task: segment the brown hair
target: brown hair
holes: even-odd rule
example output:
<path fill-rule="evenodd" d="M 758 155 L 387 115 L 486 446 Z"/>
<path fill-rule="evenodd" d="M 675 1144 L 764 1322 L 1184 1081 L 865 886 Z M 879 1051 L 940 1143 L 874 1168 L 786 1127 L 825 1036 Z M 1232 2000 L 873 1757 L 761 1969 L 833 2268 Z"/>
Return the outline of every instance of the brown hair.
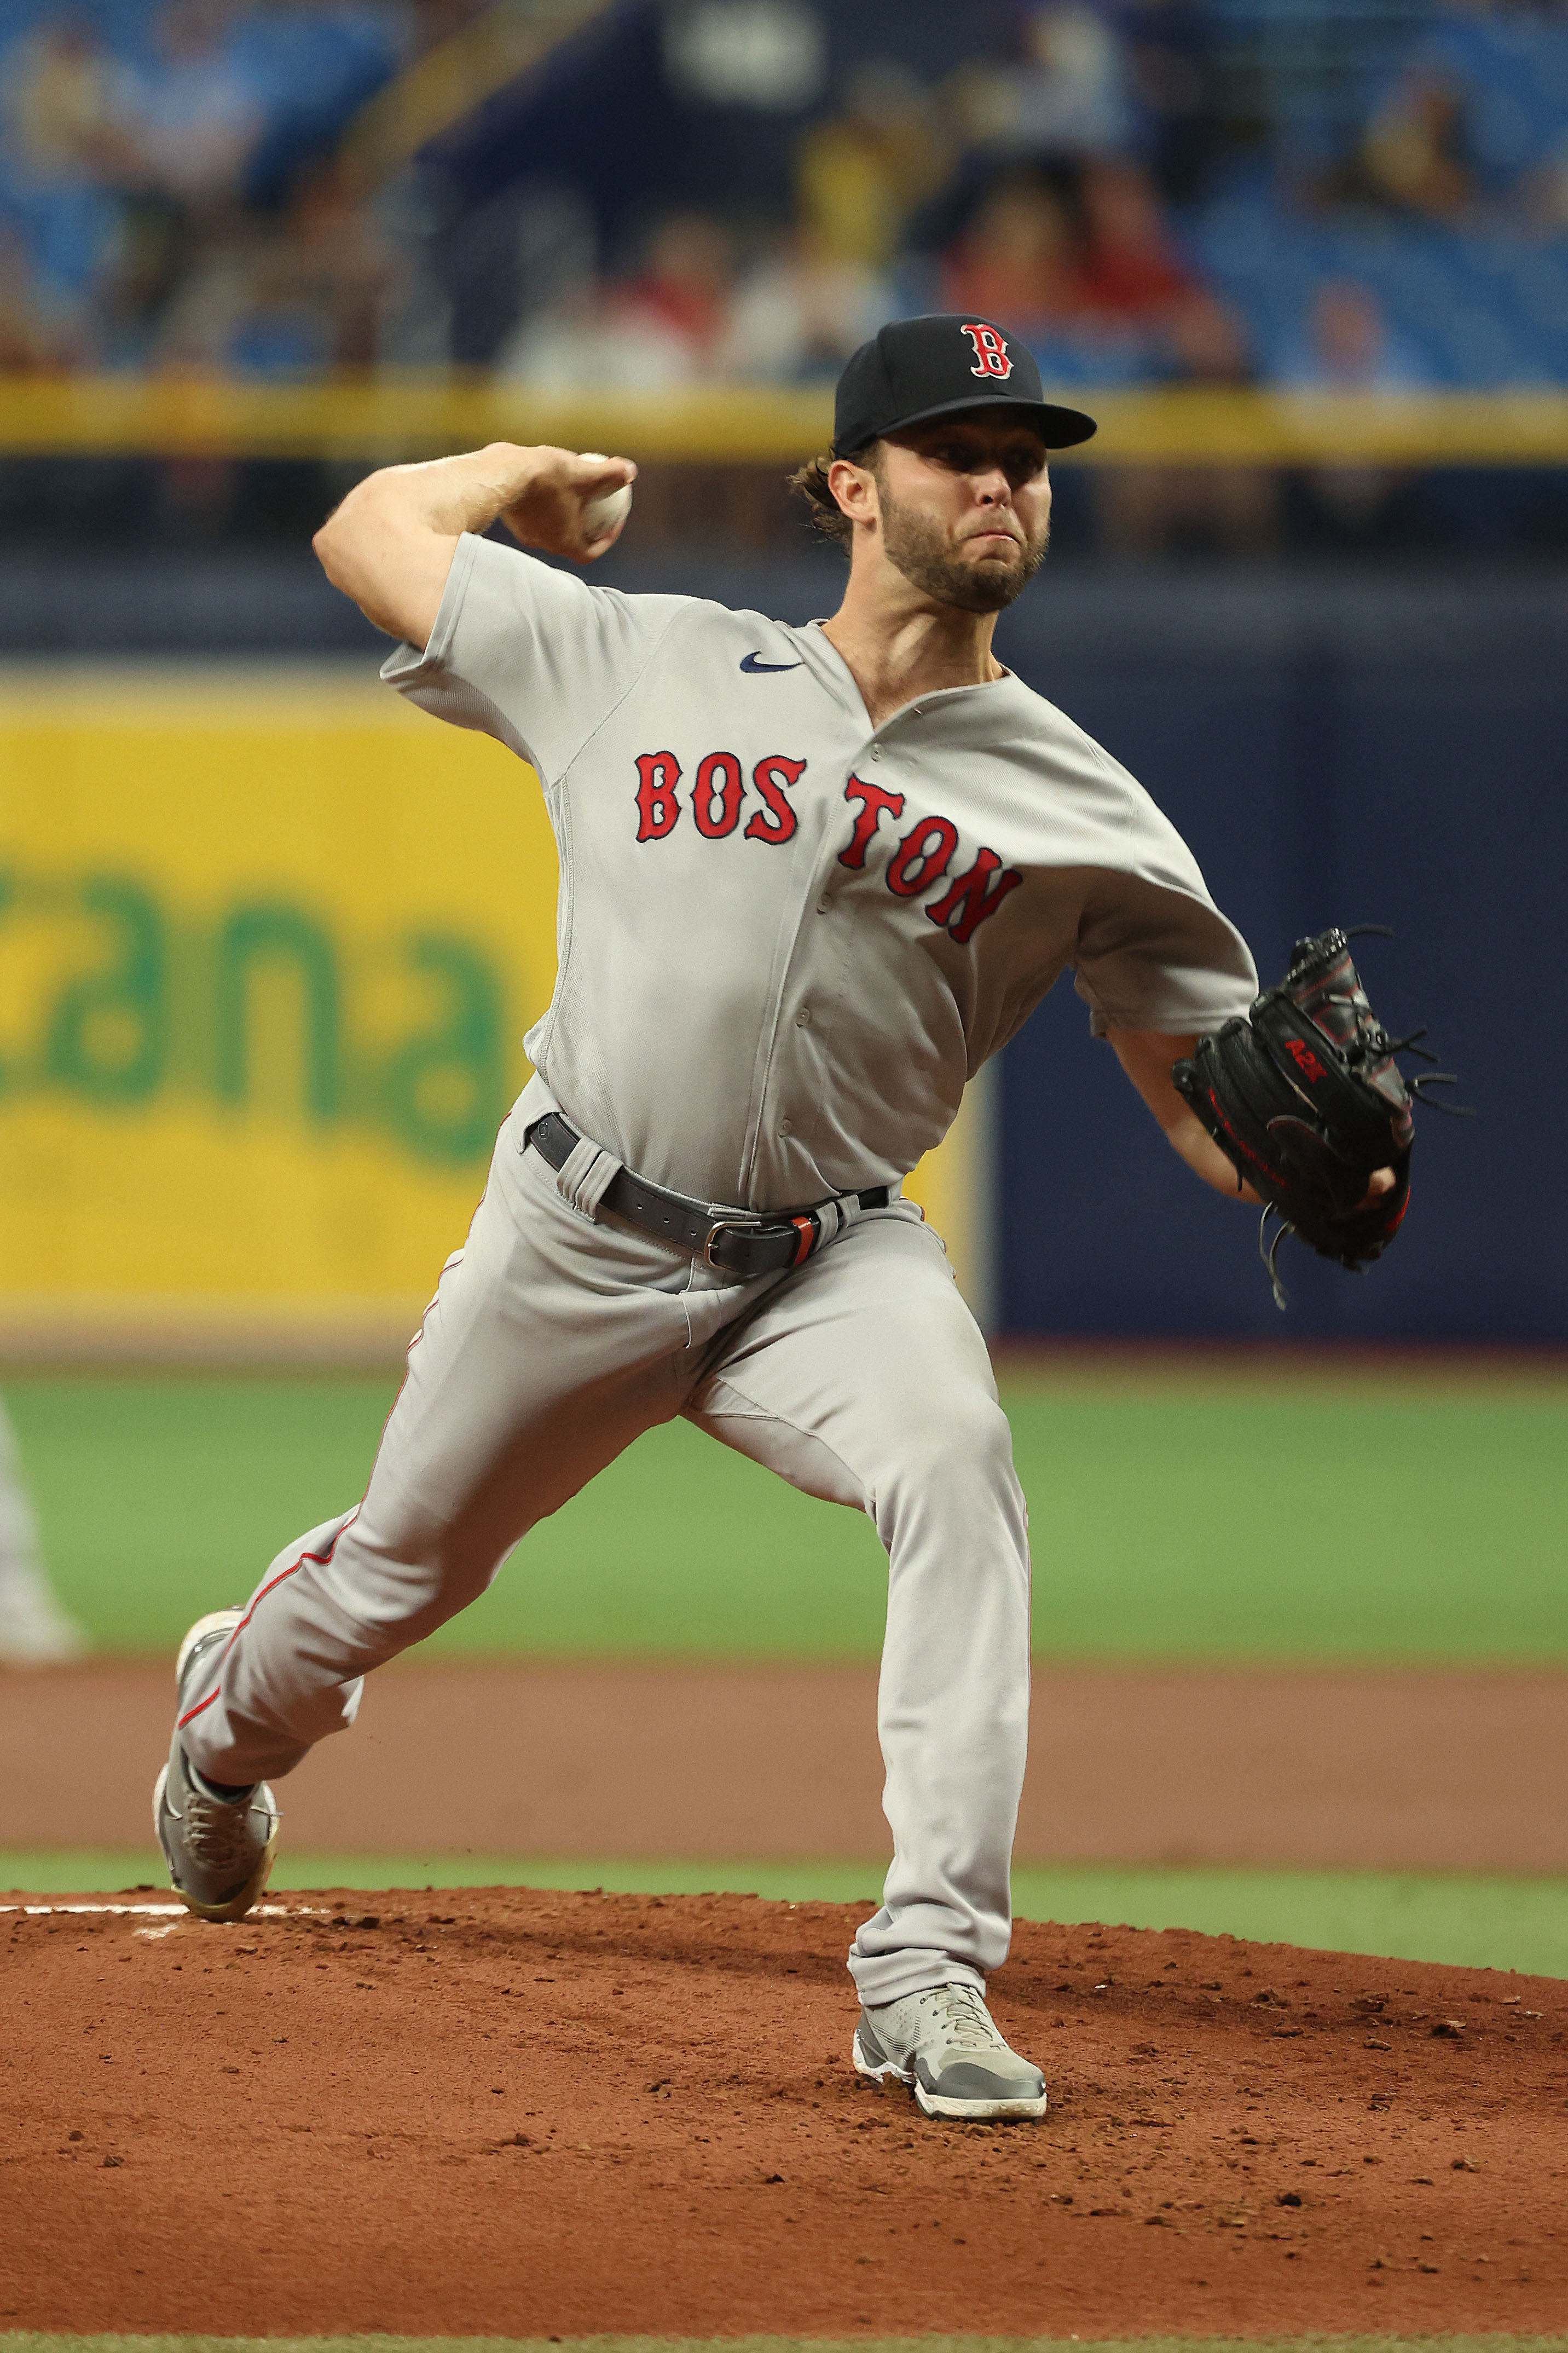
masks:
<path fill-rule="evenodd" d="M 809 503 L 811 525 L 839 544 L 847 555 L 852 543 L 854 525 L 838 503 L 828 482 L 828 470 L 836 459 L 833 452 L 822 452 L 807 461 L 788 477 L 789 487 L 800 492 Z M 850 462 L 865 466 L 879 477 L 880 442 L 873 442 L 862 449 L 844 454 Z"/>

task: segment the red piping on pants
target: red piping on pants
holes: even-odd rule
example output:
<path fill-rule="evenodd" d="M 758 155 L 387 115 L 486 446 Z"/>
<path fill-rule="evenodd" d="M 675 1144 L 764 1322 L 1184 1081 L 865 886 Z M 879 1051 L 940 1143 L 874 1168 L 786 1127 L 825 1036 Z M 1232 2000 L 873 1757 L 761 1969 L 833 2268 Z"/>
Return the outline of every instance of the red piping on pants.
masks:
<path fill-rule="evenodd" d="M 259 1602 L 279 1585 L 308 1564 L 324 1565 L 331 1559 L 337 1542 L 357 1515 L 360 1506 L 356 1506 L 336 1531 L 328 1546 L 319 1554 L 305 1553 L 259 1589 L 228 1638 L 220 1662 L 218 1682 L 205 1697 L 178 1718 L 176 1729 L 182 1729 L 216 1700 L 220 1690 L 223 1667 L 235 1640 L 249 1622 Z"/>
<path fill-rule="evenodd" d="M 216 1699 L 221 1684 L 223 1667 L 235 1640 L 249 1622 L 258 1603 L 279 1584 L 308 1564 L 324 1565 L 331 1560 L 339 1538 L 357 1516 L 363 1502 L 344 1520 L 323 1552 L 314 1555 L 306 1553 L 258 1591 L 225 1646 L 217 1682 L 210 1693 L 178 1719 L 176 1729 L 182 1729 Z M 413 1347 L 424 1337 L 425 1320 L 439 1297 L 439 1284 L 405 1353 L 411 1358 Z M 407 1373 L 383 1424 L 382 1440 L 407 1382 Z M 463 1260 L 464 1250 L 460 1249 L 448 1258 L 442 1270 L 443 1277 Z M 474 1212 L 476 1218 L 488 1192 L 488 1181 Z M 381 1449 L 378 1441 L 377 1459 Z"/>

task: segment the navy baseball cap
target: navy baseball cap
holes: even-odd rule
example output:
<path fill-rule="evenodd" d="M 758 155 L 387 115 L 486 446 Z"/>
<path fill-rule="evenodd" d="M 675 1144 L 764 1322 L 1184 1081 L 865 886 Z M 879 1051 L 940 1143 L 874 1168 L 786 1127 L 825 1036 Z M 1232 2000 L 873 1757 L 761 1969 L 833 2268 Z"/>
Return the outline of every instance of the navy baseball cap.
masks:
<path fill-rule="evenodd" d="M 984 406 L 1005 407 L 1039 431 L 1048 449 L 1083 443 L 1097 431 L 1096 420 L 1079 411 L 1044 401 L 1038 365 L 1023 342 L 995 322 L 956 312 L 928 315 L 890 322 L 855 353 L 846 365 L 837 386 L 833 455 L 848 456 L 886 434 L 945 414 Z"/>

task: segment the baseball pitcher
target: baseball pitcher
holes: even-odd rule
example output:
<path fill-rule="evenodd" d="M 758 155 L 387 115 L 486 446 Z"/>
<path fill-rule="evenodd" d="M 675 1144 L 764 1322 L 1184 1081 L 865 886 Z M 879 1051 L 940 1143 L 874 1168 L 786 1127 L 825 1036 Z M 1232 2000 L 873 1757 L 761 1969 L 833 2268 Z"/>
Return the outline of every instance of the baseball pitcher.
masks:
<path fill-rule="evenodd" d="M 878 1714 L 894 1852 L 881 1905 L 853 1941 L 857 2069 L 907 2084 L 928 2115 L 1038 2117 L 1046 2084 L 992 2023 L 984 1991 L 1010 1943 L 1009 1863 L 1026 1749 L 1030 1570 L 1024 1503 L 984 1344 L 902 1179 L 952 1122 L 967 1080 L 1010 1039 L 1064 969 L 1179 1156 L 1218 1190 L 1258 1200 L 1171 1072 L 1258 995 L 1253 962 L 1179 837 L 1129 774 L 993 656 L 994 618 L 1029 583 L 1047 546 L 1049 450 L 1086 440 L 1092 420 L 1046 402 L 1029 353 L 995 322 L 934 315 L 889 325 L 852 358 L 838 385 L 833 449 L 795 478 L 850 559 L 839 611 L 801 628 L 693 597 L 617 594 L 521 550 L 591 562 L 615 537 L 605 503 L 635 476 L 629 460 L 510 445 L 374 474 L 348 496 L 315 541 L 328 576 L 399 643 L 382 676 L 436 718 L 492 734 L 536 771 L 560 849 L 559 976 L 526 1045 L 535 1073 L 500 1132 L 484 1197 L 423 1321 L 362 1503 L 301 1536 L 271 1564 L 247 1605 L 203 1618 L 180 1649 L 177 1725 L 154 1811 L 175 1890 L 204 1917 L 238 1917 L 263 1888 L 277 1835 L 271 1782 L 355 1718 L 364 1677 L 478 1598 L 511 1548 L 648 1427 L 679 1415 L 811 1493 L 868 1514 L 889 1555 L 889 1596 Z"/>

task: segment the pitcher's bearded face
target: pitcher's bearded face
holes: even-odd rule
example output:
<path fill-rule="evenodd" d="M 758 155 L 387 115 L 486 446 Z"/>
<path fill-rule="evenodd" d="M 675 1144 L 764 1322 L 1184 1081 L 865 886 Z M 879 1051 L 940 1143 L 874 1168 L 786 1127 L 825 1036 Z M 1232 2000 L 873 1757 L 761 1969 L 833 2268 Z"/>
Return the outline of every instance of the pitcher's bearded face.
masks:
<path fill-rule="evenodd" d="M 962 417 L 909 429 L 883 444 L 875 469 L 886 558 L 916 587 L 937 602 L 974 613 L 998 612 L 1013 602 L 1038 569 L 1048 543 L 1050 493 L 1044 445 L 1033 430 L 988 417 Z"/>

